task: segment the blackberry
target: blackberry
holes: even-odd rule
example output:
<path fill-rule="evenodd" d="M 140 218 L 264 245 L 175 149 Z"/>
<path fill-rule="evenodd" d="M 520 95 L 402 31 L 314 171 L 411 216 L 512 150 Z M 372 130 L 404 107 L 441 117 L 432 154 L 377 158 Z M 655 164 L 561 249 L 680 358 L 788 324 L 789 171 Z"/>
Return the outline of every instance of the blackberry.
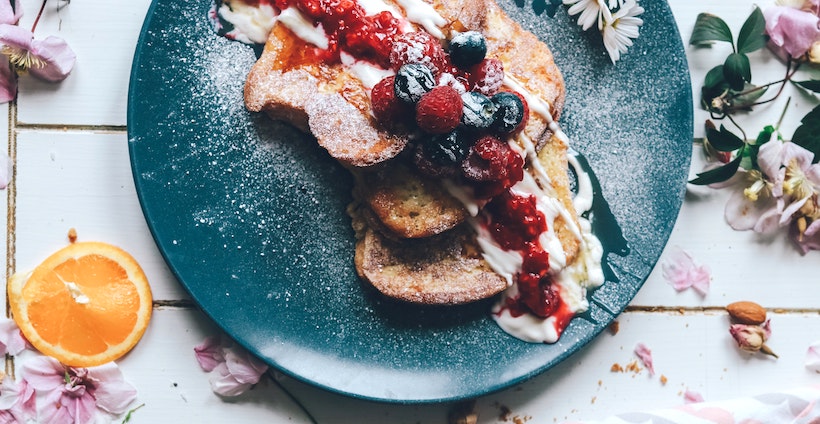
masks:
<path fill-rule="evenodd" d="M 494 114 L 493 128 L 498 132 L 503 134 L 507 134 L 515 131 L 524 119 L 525 109 L 523 102 L 516 94 L 509 92 L 500 92 L 492 96 L 491 101 L 496 105 L 497 109 Z"/>
<path fill-rule="evenodd" d="M 436 86 L 435 79 L 431 70 L 425 65 L 417 63 L 406 64 L 401 66 L 396 74 L 394 88 L 396 97 L 407 103 L 415 103 L 419 101 L 422 96 Z"/>
<path fill-rule="evenodd" d="M 456 35 L 450 40 L 449 51 L 452 63 L 458 67 L 464 69 L 468 68 L 482 61 L 485 57 L 487 50 L 486 41 L 483 35 L 476 31 L 468 31 Z"/>
<path fill-rule="evenodd" d="M 494 117 L 497 107 L 488 97 L 478 92 L 467 92 L 461 95 L 463 106 L 461 120 L 462 124 L 466 127 L 473 130 L 483 130 L 489 128 L 494 123 Z"/>
<path fill-rule="evenodd" d="M 423 153 L 432 163 L 443 166 L 455 166 L 460 164 L 468 155 L 470 148 L 469 139 L 460 130 L 455 130 L 446 134 L 436 135 L 426 140 L 422 146 Z"/>

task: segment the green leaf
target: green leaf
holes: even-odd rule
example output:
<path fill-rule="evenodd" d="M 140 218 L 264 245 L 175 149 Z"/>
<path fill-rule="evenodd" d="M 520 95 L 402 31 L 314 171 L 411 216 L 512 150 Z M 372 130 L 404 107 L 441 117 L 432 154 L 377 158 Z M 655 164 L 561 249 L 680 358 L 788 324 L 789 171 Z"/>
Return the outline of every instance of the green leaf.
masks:
<path fill-rule="evenodd" d="M 737 52 L 745 54 L 755 51 L 764 47 L 768 41 L 768 37 L 765 32 L 765 19 L 760 9 L 756 6 L 753 11 L 744 23 L 739 33 L 737 44 Z"/>
<path fill-rule="evenodd" d="M 714 15 L 706 13 L 700 13 L 697 17 L 690 41 L 690 45 L 701 46 L 709 46 L 717 41 L 723 41 L 733 43 L 733 39 L 731 31 L 725 21 Z"/>
<path fill-rule="evenodd" d="M 772 125 L 767 125 L 758 135 L 755 142 L 755 146 L 760 146 L 764 144 L 770 140 L 772 135 L 776 130 Z"/>
<path fill-rule="evenodd" d="M 732 89 L 736 91 L 742 91 L 746 83 L 751 81 L 751 69 L 749 59 L 745 54 L 737 53 L 733 53 L 729 55 L 724 63 L 724 76 Z"/>
<path fill-rule="evenodd" d="M 741 92 L 746 94 L 732 96 L 732 101 L 733 105 L 737 108 L 743 108 L 749 106 L 753 104 L 761 97 L 765 94 L 769 87 L 764 87 L 760 88 L 754 85 L 747 83 L 745 83 L 743 88 Z"/>
<path fill-rule="evenodd" d="M 816 93 L 820 93 L 820 80 L 807 80 L 805 81 L 793 81 L 795 84 L 801 87 Z"/>
<path fill-rule="evenodd" d="M 801 125 L 796 129 L 791 141 L 801 146 L 814 153 L 814 158 L 813 163 L 820 161 L 820 104 L 801 119 Z"/>
<path fill-rule="evenodd" d="M 723 152 L 730 152 L 739 149 L 745 145 L 744 141 L 740 138 L 721 125 L 720 130 L 709 127 L 706 128 L 706 136 L 710 144 L 717 150 Z"/>
<path fill-rule="evenodd" d="M 718 65 L 709 71 L 706 76 L 701 91 L 702 105 L 705 110 L 712 110 L 712 100 L 725 94 L 729 89 L 729 84 L 727 83 L 723 74 L 723 65 Z M 716 111 L 719 113 L 722 111 Z"/>
<path fill-rule="evenodd" d="M 697 174 L 696 178 L 688 182 L 695 185 L 706 185 L 725 181 L 732 177 L 737 171 L 741 162 L 742 156 L 737 156 L 736 158 L 727 164 L 721 167 Z"/>
<path fill-rule="evenodd" d="M 718 65 L 711 69 L 706 75 L 704 81 L 704 89 L 711 89 L 718 88 L 722 86 L 727 86 L 725 78 L 723 72 L 723 65 Z"/>

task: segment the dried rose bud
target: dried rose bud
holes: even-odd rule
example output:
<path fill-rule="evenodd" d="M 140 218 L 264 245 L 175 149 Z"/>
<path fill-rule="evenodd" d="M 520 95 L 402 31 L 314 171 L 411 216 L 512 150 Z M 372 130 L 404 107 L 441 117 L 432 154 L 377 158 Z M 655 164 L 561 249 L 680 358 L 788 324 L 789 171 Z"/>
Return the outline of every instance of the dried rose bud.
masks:
<path fill-rule="evenodd" d="M 765 329 L 758 325 L 734 324 L 728 330 L 737 343 L 739 348 L 745 351 L 754 352 L 759 352 L 776 357 L 778 356 L 768 348 L 765 343 L 770 333 Z"/>

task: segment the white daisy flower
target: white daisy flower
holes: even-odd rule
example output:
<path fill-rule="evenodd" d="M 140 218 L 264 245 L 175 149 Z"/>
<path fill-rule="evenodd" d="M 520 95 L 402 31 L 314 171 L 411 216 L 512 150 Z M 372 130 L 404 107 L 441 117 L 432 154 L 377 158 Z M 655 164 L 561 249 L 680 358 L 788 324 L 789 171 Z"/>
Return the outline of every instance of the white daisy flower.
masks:
<path fill-rule="evenodd" d="M 582 28 L 583 30 L 587 30 L 597 23 L 599 30 L 602 24 L 602 14 L 605 9 L 608 13 L 608 8 L 604 1 L 605 0 L 563 0 L 563 3 L 570 6 L 568 13 L 569 15 L 573 16 L 580 13 L 577 22 Z"/>
<path fill-rule="evenodd" d="M 620 55 L 627 52 L 628 47 L 632 46 L 633 42 L 639 35 L 639 27 L 643 24 L 643 20 L 637 17 L 645 11 L 635 0 L 626 0 L 614 14 L 607 8 L 602 9 L 602 26 L 599 26 L 603 37 L 604 46 L 611 59 L 613 64 L 620 59 Z"/>

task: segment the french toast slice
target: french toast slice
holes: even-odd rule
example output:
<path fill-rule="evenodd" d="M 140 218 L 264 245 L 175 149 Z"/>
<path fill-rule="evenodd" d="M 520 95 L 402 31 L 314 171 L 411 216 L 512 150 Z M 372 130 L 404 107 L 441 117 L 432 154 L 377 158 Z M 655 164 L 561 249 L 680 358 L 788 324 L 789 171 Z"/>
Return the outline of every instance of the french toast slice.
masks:
<path fill-rule="evenodd" d="M 285 26 L 277 22 L 269 35 L 262 54 L 250 71 L 245 83 L 244 96 L 247 109 L 253 112 L 265 112 L 273 119 L 285 121 L 314 136 L 319 144 L 344 165 L 352 167 L 369 167 L 394 157 L 404 149 L 411 134 L 396 128 L 387 129 L 380 126 L 372 115 L 368 89 L 344 66 L 338 63 L 329 64 L 320 61 L 310 53 L 315 48 L 301 39 Z"/>
<path fill-rule="evenodd" d="M 374 119 L 370 106 L 368 88 L 343 65 L 317 62 L 304 53 L 309 47 L 284 26 L 276 24 L 262 54 L 250 72 L 245 87 L 245 99 L 248 110 L 265 112 L 273 118 L 285 120 L 304 131 L 312 133 L 319 144 L 357 176 L 354 205 L 349 208 L 357 236 L 355 262 L 358 275 L 385 295 L 410 302 L 429 304 L 461 304 L 493 296 L 508 287 L 508 281 L 493 270 L 481 254 L 474 230 L 465 221 L 468 215 L 465 208 L 446 190 L 405 167 L 396 165 L 397 157 L 413 139 L 411 132 L 384 128 Z M 549 181 L 550 191 L 570 214 L 558 217 L 551 224 L 562 246 L 569 265 L 577 257 L 580 245 L 575 228 L 574 211 L 569 184 L 566 141 L 550 130 L 550 122 L 558 119 L 565 97 L 563 79 L 547 46 L 507 16 L 493 0 L 434 0 L 431 5 L 448 23 L 442 30 L 444 34 L 472 30 L 480 31 L 487 40 L 488 56 L 501 60 L 506 74 L 513 83 L 526 90 L 531 99 L 541 99 L 547 107 L 531 102 L 528 121 L 518 141 L 533 144 Z"/>

